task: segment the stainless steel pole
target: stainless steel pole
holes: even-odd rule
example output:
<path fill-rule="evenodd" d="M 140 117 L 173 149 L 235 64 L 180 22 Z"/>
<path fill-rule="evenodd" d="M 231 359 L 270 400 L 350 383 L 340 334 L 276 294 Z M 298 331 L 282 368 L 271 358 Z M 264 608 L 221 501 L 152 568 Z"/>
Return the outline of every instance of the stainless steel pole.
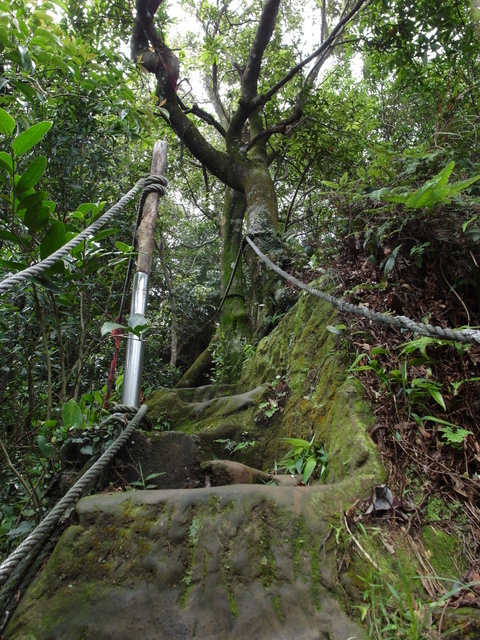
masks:
<path fill-rule="evenodd" d="M 148 287 L 155 241 L 155 231 L 158 212 L 158 203 L 159 197 L 158 193 L 150 193 L 146 199 L 141 220 L 136 234 L 138 253 L 136 272 L 134 277 L 130 316 L 145 316 L 147 309 Z M 144 347 L 144 341 L 131 333 L 127 342 L 127 346 L 122 397 L 122 404 L 136 407 L 140 406 L 141 384 Z M 154 146 L 150 174 L 164 176 L 166 167 L 167 143 L 159 140 Z"/>
<path fill-rule="evenodd" d="M 144 350 L 144 342 L 141 334 L 140 338 L 133 334 L 129 334 L 127 344 L 124 376 L 122 396 L 122 403 L 129 406 L 140 407 L 141 384 Z M 141 272 L 136 272 L 134 276 L 130 313 L 130 317 L 141 315 L 145 316 L 147 311 L 148 289 L 149 277 L 147 273 Z"/>

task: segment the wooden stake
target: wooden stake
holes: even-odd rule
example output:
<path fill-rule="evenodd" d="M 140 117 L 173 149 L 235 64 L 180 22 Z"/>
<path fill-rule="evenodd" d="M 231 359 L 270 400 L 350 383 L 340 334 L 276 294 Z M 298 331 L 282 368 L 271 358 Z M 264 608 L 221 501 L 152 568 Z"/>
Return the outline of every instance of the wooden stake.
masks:
<path fill-rule="evenodd" d="M 155 246 L 155 232 L 158 215 L 158 210 L 159 194 L 155 193 L 150 193 L 147 197 L 144 205 L 142 218 L 136 234 L 138 250 L 139 251 L 136 270 L 146 273 L 150 276 L 151 270 L 152 258 Z M 164 176 L 166 171 L 167 149 L 167 143 L 164 141 L 157 141 L 154 146 L 150 174 Z"/>

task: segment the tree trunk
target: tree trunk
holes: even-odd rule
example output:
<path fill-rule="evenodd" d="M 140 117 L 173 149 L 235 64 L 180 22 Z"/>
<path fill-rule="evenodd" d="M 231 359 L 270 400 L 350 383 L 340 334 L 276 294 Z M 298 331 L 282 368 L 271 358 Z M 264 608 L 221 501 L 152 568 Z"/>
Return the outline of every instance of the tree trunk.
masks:
<path fill-rule="evenodd" d="M 163 235 L 163 233 L 160 233 L 159 250 L 159 256 L 169 296 L 170 302 L 172 319 L 171 324 L 171 354 L 169 366 L 172 368 L 176 367 L 178 348 L 178 322 L 176 298 L 173 286 L 171 275 L 165 257 L 165 245 Z"/>
<path fill-rule="evenodd" d="M 246 207 L 245 197 L 240 192 L 227 188 L 225 196 L 220 228 L 221 240 L 221 295 L 223 296 L 228 285 L 242 241 L 243 223 Z M 236 334 L 245 339 L 249 337 L 248 317 L 245 305 L 245 296 L 241 260 L 236 271 L 221 312 L 221 330 L 227 335 Z"/>
<path fill-rule="evenodd" d="M 247 205 L 247 232 L 262 251 L 276 264 L 283 263 L 285 255 L 283 246 L 277 234 L 278 226 L 278 208 L 274 185 L 266 161 L 258 161 L 247 174 L 245 181 L 245 194 Z M 251 308 L 251 319 L 252 333 L 256 339 L 263 337 L 269 330 L 275 310 L 275 290 L 280 286 L 279 277 L 262 263 L 250 249 L 246 256 L 249 268 L 252 291 Z"/>

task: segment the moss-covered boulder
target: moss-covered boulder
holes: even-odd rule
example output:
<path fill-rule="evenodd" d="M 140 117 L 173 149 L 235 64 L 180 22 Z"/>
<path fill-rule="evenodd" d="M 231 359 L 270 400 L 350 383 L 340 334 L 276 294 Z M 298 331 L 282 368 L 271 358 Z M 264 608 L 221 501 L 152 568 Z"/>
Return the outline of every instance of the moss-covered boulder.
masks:
<path fill-rule="evenodd" d="M 196 434 L 200 439 L 203 459 L 224 458 L 227 450 L 233 459 L 264 471 L 271 471 L 290 447 L 281 438 L 296 437 L 310 440 L 314 434 L 317 441 L 324 444 L 329 456 L 327 482 L 337 482 L 346 478 L 361 479 L 364 484 L 371 485 L 385 478 L 376 448 L 368 433 L 373 421 L 369 408 L 364 404 L 358 383 L 346 377 L 341 340 L 330 328 L 336 321 L 336 311 L 328 304 L 303 294 L 297 303 L 270 334 L 259 343 L 254 354 L 244 367 L 241 379 L 237 385 L 208 386 L 192 389 L 160 389 L 148 397 L 149 415 L 153 422 L 167 420 L 173 429 Z"/>
<path fill-rule="evenodd" d="M 358 496 L 366 494 L 385 477 L 376 447 L 368 436 L 372 419 L 355 382 L 346 376 L 339 337 L 327 327 L 337 322 L 331 306 L 304 295 L 267 338 L 260 342 L 253 357 L 246 363 L 237 385 L 159 390 L 148 399 L 149 415 L 155 425 L 199 436 L 203 461 L 227 457 L 269 473 L 289 448 L 283 437 L 298 437 L 323 443 L 329 456 L 326 484 L 299 486 L 252 484 L 252 471 L 243 469 L 250 484 L 122 493 L 83 499 L 77 506 L 78 523 L 66 530 L 47 566 L 27 592 L 8 627 L 4 640 L 69 640 L 143 637 L 149 640 L 225 639 L 246 640 L 312 640 L 362 638 L 362 631 L 342 610 L 345 593 L 338 583 L 332 524 Z M 255 480 L 268 476 L 253 473 Z"/>
<path fill-rule="evenodd" d="M 147 640 L 289 640 L 340 640 L 364 638 L 363 632 L 342 610 L 343 593 L 336 581 L 336 567 L 331 548 L 335 543 L 327 540 L 330 527 L 324 516 L 333 503 L 341 510 L 345 494 L 334 486 L 313 488 L 236 485 L 208 489 L 123 493 L 85 498 L 77 505 L 78 524 L 65 531 L 46 567 L 22 600 L 4 636 L 5 640 L 80 640 L 85 638 L 127 640 L 137 637 Z"/>

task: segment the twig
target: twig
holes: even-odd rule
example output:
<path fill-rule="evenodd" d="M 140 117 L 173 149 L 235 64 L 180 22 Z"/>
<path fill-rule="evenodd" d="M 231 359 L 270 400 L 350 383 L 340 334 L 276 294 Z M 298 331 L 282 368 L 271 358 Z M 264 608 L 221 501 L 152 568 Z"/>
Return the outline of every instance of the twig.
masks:
<path fill-rule="evenodd" d="M 460 296 L 449 282 L 446 277 L 444 273 L 442 264 L 440 264 L 440 268 L 442 276 L 445 282 L 452 292 L 457 298 L 463 307 L 466 313 L 467 317 L 467 324 L 470 325 L 471 323 L 470 315 L 468 309 Z"/>
<path fill-rule="evenodd" d="M 333 532 L 333 526 L 329 531 L 327 535 L 320 544 L 319 549 L 319 553 L 321 552 L 330 538 Z"/>
<path fill-rule="evenodd" d="M 368 553 L 360 544 L 356 538 L 353 535 L 348 525 L 348 522 L 346 517 L 344 517 L 344 521 L 347 531 L 351 537 L 351 538 L 356 545 L 360 551 L 365 557 L 374 566 L 376 570 L 380 572 L 380 568 L 379 566 L 372 558 Z"/>
<path fill-rule="evenodd" d="M 21 474 L 17 470 L 13 464 L 10 459 L 7 451 L 1 438 L 0 439 L 0 447 L 3 453 L 7 463 L 7 465 L 11 470 L 20 482 L 26 491 L 29 498 L 32 499 L 32 491 L 31 489 Z"/>

